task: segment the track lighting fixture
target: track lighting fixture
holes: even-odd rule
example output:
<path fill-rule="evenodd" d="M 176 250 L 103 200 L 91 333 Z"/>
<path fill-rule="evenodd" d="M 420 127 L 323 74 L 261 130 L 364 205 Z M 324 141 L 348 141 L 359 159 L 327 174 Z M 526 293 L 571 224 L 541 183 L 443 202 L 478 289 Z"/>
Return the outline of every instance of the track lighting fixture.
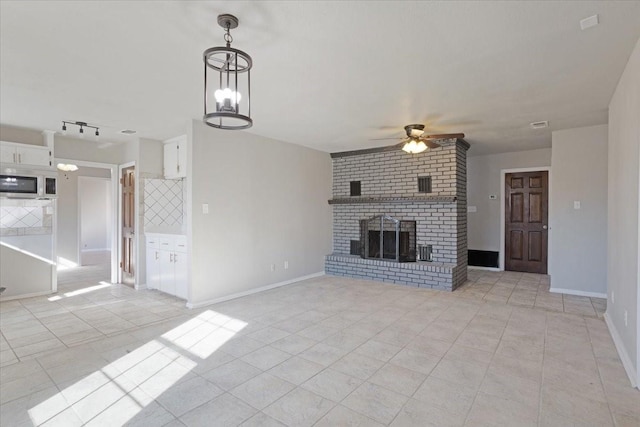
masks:
<path fill-rule="evenodd" d="M 73 122 L 69 121 L 63 121 L 62 128 L 63 135 L 66 135 L 67 129 L 67 125 L 74 125 L 79 126 L 79 137 L 82 138 L 84 137 L 84 128 L 90 128 L 95 130 L 95 135 L 97 139 L 99 136 L 99 128 L 96 126 L 91 125 L 86 122 L 78 121 Z"/>

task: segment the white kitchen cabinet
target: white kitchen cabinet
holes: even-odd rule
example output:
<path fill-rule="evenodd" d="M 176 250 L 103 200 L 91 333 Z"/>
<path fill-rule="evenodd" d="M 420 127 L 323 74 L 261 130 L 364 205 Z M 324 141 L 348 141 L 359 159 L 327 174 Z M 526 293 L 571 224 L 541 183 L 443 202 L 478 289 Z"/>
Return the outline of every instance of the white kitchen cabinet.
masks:
<path fill-rule="evenodd" d="M 186 136 L 181 136 L 176 138 L 171 139 L 164 142 L 164 178 L 169 179 L 184 178 L 187 174 L 186 166 L 187 160 L 187 155 Z"/>
<path fill-rule="evenodd" d="M 49 148 L 44 146 L 38 146 L 26 144 L 15 143 L 2 141 L 0 144 L 0 163 L 29 166 L 52 167 L 51 152 Z"/>
<path fill-rule="evenodd" d="M 146 243 L 146 265 L 147 287 L 151 289 L 160 289 L 160 254 L 158 248 L 158 237 L 154 236 L 147 236 Z"/>
<path fill-rule="evenodd" d="M 169 294 L 174 295 L 180 298 L 187 299 L 188 295 L 187 268 L 187 257 L 186 236 L 181 235 L 159 234 L 147 234 L 147 286 L 152 289 L 156 289 Z"/>

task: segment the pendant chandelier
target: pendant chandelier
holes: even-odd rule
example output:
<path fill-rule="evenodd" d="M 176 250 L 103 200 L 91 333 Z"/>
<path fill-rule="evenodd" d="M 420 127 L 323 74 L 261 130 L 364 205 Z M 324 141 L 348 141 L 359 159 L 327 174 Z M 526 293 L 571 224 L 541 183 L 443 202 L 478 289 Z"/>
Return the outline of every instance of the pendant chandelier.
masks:
<path fill-rule="evenodd" d="M 217 23 L 225 30 L 224 38 L 226 46 L 209 48 L 203 52 L 204 66 L 204 112 L 203 121 L 208 125 L 215 128 L 234 130 L 251 128 L 252 124 L 250 104 L 250 70 L 252 66 L 252 59 L 246 52 L 230 47 L 233 40 L 230 34 L 230 30 L 236 28 L 239 22 L 235 16 L 227 14 L 218 15 Z"/>

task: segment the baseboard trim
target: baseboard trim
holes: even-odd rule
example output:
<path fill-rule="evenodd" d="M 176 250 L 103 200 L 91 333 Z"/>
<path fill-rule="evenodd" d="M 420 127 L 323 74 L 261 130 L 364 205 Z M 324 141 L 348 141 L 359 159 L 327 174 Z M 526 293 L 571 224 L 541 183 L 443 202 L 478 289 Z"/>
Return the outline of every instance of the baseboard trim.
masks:
<path fill-rule="evenodd" d="M 606 324 L 608 328 L 619 356 L 622 362 L 624 368 L 626 372 L 633 387 L 638 387 L 637 378 L 637 374 L 633 366 L 633 364 L 623 344 L 622 339 L 610 318 L 608 313 L 604 313 L 604 319 Z"/>
<path fill-rule="evenodd" d="M 26 298 L 36 297 L 40 296 L 49 295 L 55 293 L 54 291 L 51 290 L 47 291 L 19 295 L 3 297 L 0 297 L 0 302 Z"/>
<path fill-rule="evenodd" d="M 148 288 L 147 284 L 142 284 L 140 285 L 134 285 L 134 289 L 137 290 L 143 290 L 150 289 L 152 288 Z"/>
<path fill-rule="evenodd" d="M 474 266 L 468 265 L 467 268 L 473 270 L 477 270 L 490 271 L 497 272 L 504 271 L 497 267 L 492 267 Z"/>
<path fill-rule="evenodd" d="M 607 293 L 590 292 L 568 289 L 554 288 L 550 288 L 549 292 L 555 293 L 559 293 L 578 296 L 593 297 L 598 298 L 602 298 L 607 299 Z"/>
<path fill-rule="evenodd" d="M 325 275 L 324 271 L 284 281 L 238 293 L 233 294 L 223 297 L 205 301 L 204 302 L 196 303 L 187 302 L 186 307 L 191 309 L 198 308 L 242 297 L 280 287 L 288 285 L 305 280 L 318 277 Z"/>

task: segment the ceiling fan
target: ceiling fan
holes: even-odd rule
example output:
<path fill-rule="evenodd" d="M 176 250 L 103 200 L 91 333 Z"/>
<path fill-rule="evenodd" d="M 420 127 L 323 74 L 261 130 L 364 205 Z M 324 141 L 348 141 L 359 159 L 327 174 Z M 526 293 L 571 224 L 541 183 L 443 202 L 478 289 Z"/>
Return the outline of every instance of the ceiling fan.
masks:
<path fill-rule="evenodd" d="M 438 134 L 430 135 L 425 135 L 423 124 L 411 124 L 404 127 L 407 136 L 402 138 L 380 138 L 376 140 L 402 139 L 399 145 L 402 145 L 402 150 L 408 153 L 413 154 L 421 153 L 429 148 L 436 148 L 442 146 L 436 141 L 454 138 L 464 138 L 465 134 L 461 133 Z"/>

